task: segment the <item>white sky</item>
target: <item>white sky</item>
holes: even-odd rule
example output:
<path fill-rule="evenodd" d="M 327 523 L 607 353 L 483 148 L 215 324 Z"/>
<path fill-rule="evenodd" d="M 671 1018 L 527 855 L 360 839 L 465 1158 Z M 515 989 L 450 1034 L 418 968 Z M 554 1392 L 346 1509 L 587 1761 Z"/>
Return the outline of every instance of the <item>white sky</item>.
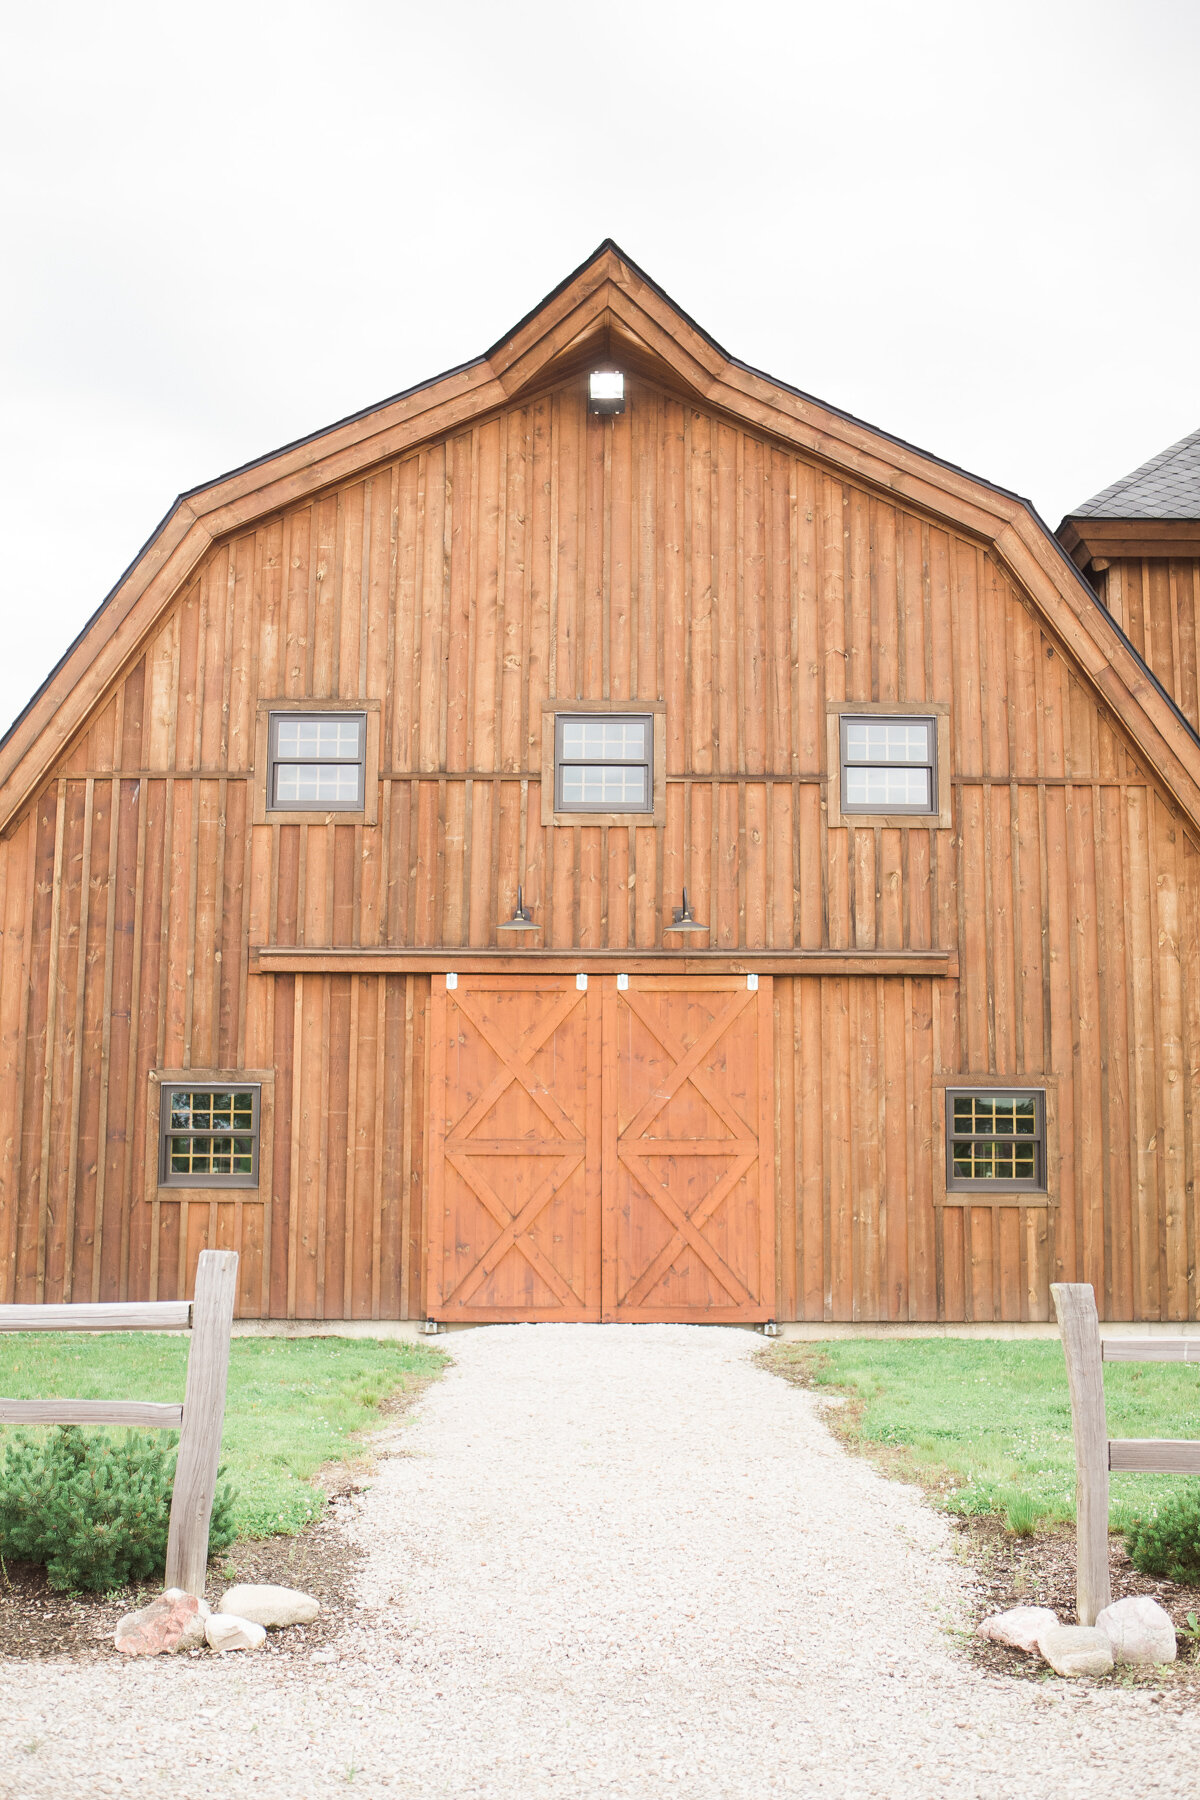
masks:
<path fill-rule="evenodd" d="M 175 5 L 68 1 L 12 10 L 0 51 L 0 131 L 3 137 L 3 507 L 5 652 L 0 668 L 0 729 L 18 712 L 180 491 L 481 352 L 609 234 L 732 354 L 1030 498 L 1053 526 L 1070 507 L 1200 424 L 1199 7 L 1194 0 L 858 0 L 753 4 L 491 0 Z"/>

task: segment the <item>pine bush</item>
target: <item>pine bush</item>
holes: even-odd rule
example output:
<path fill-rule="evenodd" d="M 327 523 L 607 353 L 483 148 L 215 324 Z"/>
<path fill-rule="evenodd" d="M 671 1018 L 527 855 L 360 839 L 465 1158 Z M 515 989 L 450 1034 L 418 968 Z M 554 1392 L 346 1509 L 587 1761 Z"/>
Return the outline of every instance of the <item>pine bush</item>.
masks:
<path fill-rule="evenodd" d="M 8 1442 L 0 1472 L 0 1557 L 44 1565 L 52 1589 L 111 1591 L 132 1582 L 162 1575 L 165 1568 L 170 1503 L 177 1452 L 175 1435 L 126 1432 L 123 1441 L 114 1442 L 105 1434 L 86 1434 L 77 1427 L 56 1427 L 43 1436 L 20 1431 Z M 210 1553 L 224 1549 L 234 1538 L 233 1493 L 227 1483 L 216 1492 L 210 1529 Z"/>
<path fill-rule="evenodd" d="M 1200 1585 L 1200 1485 L 1187 1483 L 1148 1513 L 1135 1515 L 1125 1529 L 1126 1550 L 1135 1567 L 1142 1573 L 1166 1578 L 1180 1585 Z"/>

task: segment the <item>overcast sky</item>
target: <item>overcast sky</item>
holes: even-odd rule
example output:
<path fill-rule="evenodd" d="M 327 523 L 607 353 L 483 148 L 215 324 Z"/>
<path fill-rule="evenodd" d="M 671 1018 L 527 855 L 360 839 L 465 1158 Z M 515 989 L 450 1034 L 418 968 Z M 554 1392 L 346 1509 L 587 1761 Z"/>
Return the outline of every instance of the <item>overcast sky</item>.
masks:
<path fill-rule="evenodd" d="M 5 655 L 0 663 L 0 728 L 18 712 L 181 491 L 482 351 L 609 235 L 734 355 L 1030 498 L 1052 526 L 1073 505 L 1200 424 L 1200 230 L 1198 226 L 1200 7 L 1195 0 L 911 0 L 554 4 L 209 1 L 202 7 L 68 2 L 9 10 L 2 79 Z"/>

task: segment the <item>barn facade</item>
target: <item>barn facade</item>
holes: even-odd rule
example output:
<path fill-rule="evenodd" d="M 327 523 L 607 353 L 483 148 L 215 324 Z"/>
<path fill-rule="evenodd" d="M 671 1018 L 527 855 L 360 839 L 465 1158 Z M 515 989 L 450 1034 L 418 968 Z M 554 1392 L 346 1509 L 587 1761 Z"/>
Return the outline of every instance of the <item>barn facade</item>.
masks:
<path fill-rule="evenodd" d="M 1163 518 L 1079 513 L 1056 542 L 1024 502 L 737 363 L 610 243 L 605 245 L 484 357 L 185 496 L 0 746 L 0 1300 L 167 1298 L 188 1292 L 201 1247 L 239 1249 L 242 1316 L 307 1319 L 1046 1320 L 1052 1280 L 1088 1280 L 1109 1319 L 1195 1318 L 1200 1051 L 1200 750 L 1196 636 L 1200 527 Z"/>

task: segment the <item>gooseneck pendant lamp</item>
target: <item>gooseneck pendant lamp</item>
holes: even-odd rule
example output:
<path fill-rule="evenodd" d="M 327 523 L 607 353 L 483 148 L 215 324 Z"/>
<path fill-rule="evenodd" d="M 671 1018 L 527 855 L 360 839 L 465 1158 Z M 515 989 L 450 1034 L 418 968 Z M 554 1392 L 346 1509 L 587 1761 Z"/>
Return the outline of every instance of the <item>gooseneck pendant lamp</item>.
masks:
<path fill-rule="evenodd" d="M 673 909 L 673 923 L 664 927 L 664 931 L 693 932 L 708 932 L 709 926 L 695 919 L 689 904 L 686 886 L 682 889 L 682 905 Z"/>
<path fill-rule="evenodd" d="M 497 930 L 514 931 L 540 931 L 540 927 L 524 904 L 523 897 L 523 888 L 519 884 L 516 908 L 511 918 L 497 925 Z"/>

